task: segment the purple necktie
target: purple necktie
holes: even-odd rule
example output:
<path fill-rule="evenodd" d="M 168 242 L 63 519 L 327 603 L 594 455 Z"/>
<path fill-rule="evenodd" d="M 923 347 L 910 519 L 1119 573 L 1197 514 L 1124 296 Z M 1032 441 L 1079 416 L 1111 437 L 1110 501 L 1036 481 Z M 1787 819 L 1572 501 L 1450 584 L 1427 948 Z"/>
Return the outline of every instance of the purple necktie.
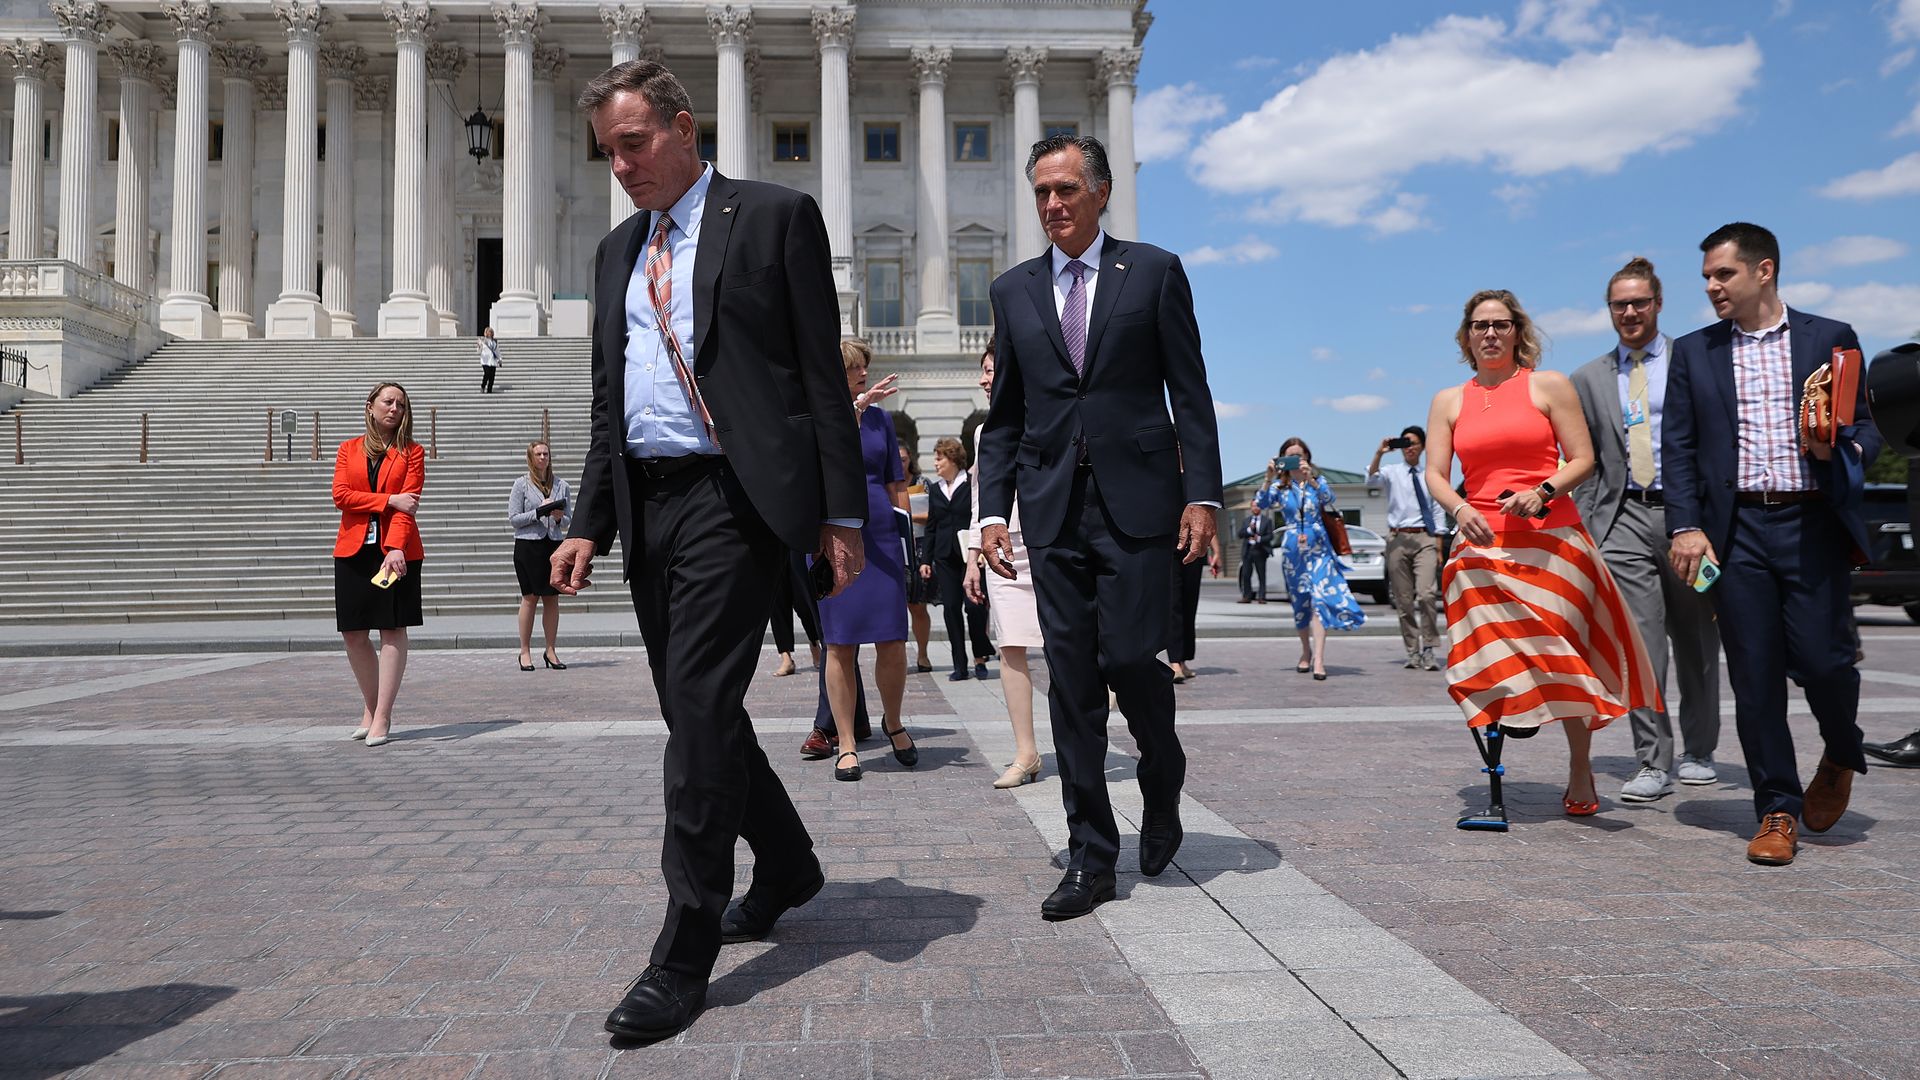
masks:
<path fill-rule="evenodd" d="M 1066 297 L 1061 318 L 1062 331 L 1070 359 L 1077 375 L 1084 376 L 1086 363 L 1087 317 L 1084 275 L 1089 268 L 1085 263 L 1077 259 L 1068 262 L 1065 269 L 1074 279 Z"/>

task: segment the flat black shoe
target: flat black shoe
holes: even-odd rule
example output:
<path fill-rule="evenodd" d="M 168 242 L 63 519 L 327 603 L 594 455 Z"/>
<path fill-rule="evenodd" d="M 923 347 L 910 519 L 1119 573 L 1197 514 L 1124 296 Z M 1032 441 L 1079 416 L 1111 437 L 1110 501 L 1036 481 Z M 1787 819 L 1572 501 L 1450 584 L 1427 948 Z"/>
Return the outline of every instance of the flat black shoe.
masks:
<path fill-rule="evenodd" d="M 974 678 L 983 680 L 988 678 L 988 669 L 985 662 L 976 662 L 974 670 Z"/>
<path fill-rule="evenodd" d="M 779 891 L 779 895 L 768 895 L 775 891 L 751 888 L 738 900 L 729 905 L 723 915 L 721 926 L 721 942 L 738 943 L 764 939 L 785 911 L 803 906 L 817 895 L 825 883 L 824 874 L 816 859 L 810 874 L 791 886 Z"/>
<path fill-rule="evenodd" d="M 1866 754 L 1890 766 L 1905 768 L 1920 768 L 1920 730 L 1901 739 L 1885 743 L 1862 743 L 1862 749 Z"/>
<path fill-rule="evenodd" d="M 1316 681 L 1326 681 L 1328 677 L 1325 673 L 1313 673 L 1312 678 Z"/>
<path fill-rule="evenodd" d="M 838 781 L 846 781 L 850 782 L 859 781 L 862 777 L 863 771 L 858 762 L 857 754 L 850 751 L 841 753 L 835 760 L 834 778 Z M 855 758 L 855 763 L 849 768 L 842 768 L 837 764 L 840 760 L 849 757 Z"/>
<path fill-rule="evenodd" d="M 1068 870 L 1057 887 L 1041 904 L 1042 918 L 1048 921 L 1061 921 L 1080 917 L 1090 913 L 1100 904 L 1114 899 L 1116 894 L 1115 876 L 1111 873 L 1099 874 L 1078 870 Z"/>
<path fill-rule="evenodd" d="M 898 728 L 887 730 L 883 718 L 882 725 L 882 733 L 887 736 L 895 759 L 903 766 L 909 768 L 915 767 L 919 759 L 917 748 L 902 722 Z M 907 747 L 901 748 L 893 741 L 899 736 L 905 736 L 909 739 Z"/>
<path fill-rule="evenodd" d="M 611 1011 L 604 1025 L 606 1031 L 622 1038 L 652 1042 L 670 1038 L 688 1026 L 704 1007 L 708 980 L 650 965 L 628 988 L 622 1002 Z"/>
<path fill-rule="evenodd" d="M 925 674 L 926 673 L 931 673 L 935 670 L 930 664 L 922 664 L 916 663 L 915 668 L 915 673 Z"/>
<path fill-rule="evenodd" d="M 964 681 L 971 677 L 968 670 L 961 668 L 951 672 L 948 676 L 948 681 Z"/>
<path fill-rule="evenodd" d="M 1184 834 L 1177 808 L 1164 811 L 1146 811 L 1143 816 L 1139 840 L 1139 859 L 1142 873 L 1149 877 L 1157 876 L 1167 868 L 1182 842 Z"/>

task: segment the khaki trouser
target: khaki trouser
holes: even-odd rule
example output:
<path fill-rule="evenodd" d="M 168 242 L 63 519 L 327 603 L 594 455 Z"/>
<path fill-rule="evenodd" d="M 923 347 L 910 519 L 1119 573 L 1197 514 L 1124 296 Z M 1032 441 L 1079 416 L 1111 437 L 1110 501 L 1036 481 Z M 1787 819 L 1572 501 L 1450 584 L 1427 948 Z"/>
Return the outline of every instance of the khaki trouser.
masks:
<path fill-rule="evenodd" d="M 1399 626 L 1407 654 L 1415 655 L 1438 644 L 1435 614 L 1439 550 L 1437 538 L 1429 534 L 1392 532 L 1388 537 L 1385 553 L 1387 574 L 1393 604 L 1399 614 Z"/>

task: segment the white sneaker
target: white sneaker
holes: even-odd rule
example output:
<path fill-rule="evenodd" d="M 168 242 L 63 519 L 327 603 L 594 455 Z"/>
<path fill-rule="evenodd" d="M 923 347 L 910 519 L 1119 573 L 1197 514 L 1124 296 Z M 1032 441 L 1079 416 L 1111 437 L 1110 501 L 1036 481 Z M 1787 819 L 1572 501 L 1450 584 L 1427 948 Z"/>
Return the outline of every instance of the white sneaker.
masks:
<path fill-rule="evenodd" d="M 1423 650 L 1421 657 L 1421 663 L 1424 670 L 1429 671 L 1436 671 L 1440 670 L 1441 666 L 1432 649 Z"/>
<path fill-rule="evenodd" d="M 1711 756 L 1697 757 L 1683 754 L 1680 758 L 1677 769 L 1678 778 L 1681 783 L 1694 786 L 1709 785 L 1717 783 L 1717 773 Z"/>
<path fill-rule="evenodd" d="M 1406 658 L 1403 664 L 1403 668 L 1411 670 L 1418 670 L 1421 666 L 1421 659 L 1419 653 L 1409 653 Z"/>
<path fill-rule="evenodd" d="M 1669 773 L 1644 765 L 1621 789 L 1618 797 L 1624 802 L 1651 802 L 1672 793 L 1675 789 Z"/>

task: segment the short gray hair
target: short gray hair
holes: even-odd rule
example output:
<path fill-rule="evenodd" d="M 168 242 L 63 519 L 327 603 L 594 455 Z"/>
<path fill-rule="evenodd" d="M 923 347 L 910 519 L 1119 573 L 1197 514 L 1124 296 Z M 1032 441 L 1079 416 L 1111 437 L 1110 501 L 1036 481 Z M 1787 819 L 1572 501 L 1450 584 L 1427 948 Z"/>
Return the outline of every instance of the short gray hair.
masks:
<path fill-rule="evenodd" d="M 1113 178 L 1104 145 L 1092 136 L 1061 133 L 1045 138 L 1033 144 L 1025 169 L 1025 174 L 1029 182 L 1033 182 L 1038 162 L 1049 155 L 1077 147 L 1083 155 L 1083 178 L 1090 190 L 1113 183 Z"/>
<path fill-rule="evenodd" d="M 679 113 L 684 112 L 694 116 L 692 98 L 674 74 L 662 64 L 648 60 L 635 60 L 608 68 L 589 82 L 577 99 L 577 106 L 582 112 L 591 113 L 611 99 L 617 93 L 629 91 L 638 93 L 650 104 L 662 126 L 670 125 Z"/>

